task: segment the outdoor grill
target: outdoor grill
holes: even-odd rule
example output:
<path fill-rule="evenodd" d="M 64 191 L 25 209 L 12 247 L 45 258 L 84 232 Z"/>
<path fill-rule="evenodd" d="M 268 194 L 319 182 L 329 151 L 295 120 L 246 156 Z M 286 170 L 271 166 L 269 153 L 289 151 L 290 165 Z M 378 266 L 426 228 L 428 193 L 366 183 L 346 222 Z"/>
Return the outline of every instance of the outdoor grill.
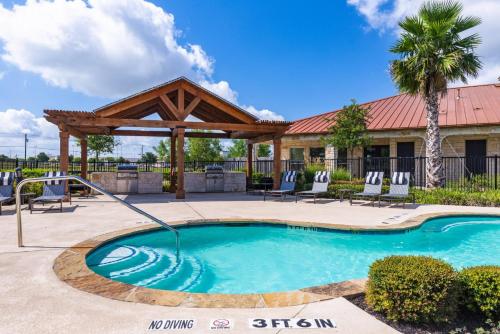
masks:
<path fill-rule="evenodd" d="M 138 193 L 138 177 L 137 166 L 131 165 L 118 165 L 117 168 L 117 193 Z"/>
<path fill-rule="evenodd" d="M 222 166 L 218 165 L 207 165 L 205 169 L 206 179 L 206 192 L 224 192 L 224 170 Z"/>

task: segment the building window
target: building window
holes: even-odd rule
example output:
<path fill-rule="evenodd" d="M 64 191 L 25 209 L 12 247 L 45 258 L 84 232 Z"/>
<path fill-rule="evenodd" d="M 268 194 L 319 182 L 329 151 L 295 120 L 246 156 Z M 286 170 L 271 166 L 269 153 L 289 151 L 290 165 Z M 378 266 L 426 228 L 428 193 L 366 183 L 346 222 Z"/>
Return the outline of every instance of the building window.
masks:
<path fill-rule="evenodd" d="M 311 161 L 323 161 L 325 158 L 325 148 L 323 147 L 318 147 L 314 148 L 310 148 L 310 157 Z"/>
<path fill-rule="evenodd" d="M 304 159 L 304 148 L 290 148 L 290 160 L 301 161 L 305 160 Z"/>

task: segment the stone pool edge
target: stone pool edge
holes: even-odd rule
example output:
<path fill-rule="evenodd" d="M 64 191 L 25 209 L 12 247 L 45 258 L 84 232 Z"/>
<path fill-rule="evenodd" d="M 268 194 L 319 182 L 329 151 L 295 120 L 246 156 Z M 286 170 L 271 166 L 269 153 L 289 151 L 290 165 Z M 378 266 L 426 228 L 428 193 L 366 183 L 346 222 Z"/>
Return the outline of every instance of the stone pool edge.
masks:
<path fill-rule="evenodd" d="M 353 296 L 364 292 L 367 279 L 358 279 L 305 288 L 293 291 L 252 294 L 225 294 L 193 293 L 145 288 L 111 280 L 95 273 L 86 264 L 86 256 L 95 248 L 105 243 L 131 234 L 153 230 L 162 228 L 155 224 L 149 224 L 141 226 L 119 230 L 97 236 L 79 243 L 61 253 L 54 261 L 53 269 L 58 278 L 76 289 L 104 297 L 122 301 L 177 307 L 222 308 L 267 308 L 293 306 L 311 303 L 341 297 Z M 449 213 L 429 213 L 410 218 L 399 224 L 384 226 L 366 227 L 308 222 L 299 222 L 270 219 L 244 219 L 240 218 L 212 219 L 206 219 L 172 222 L 171 225 L 176 226 L 200 225 L 218 223 L 246 223 L 262 222 L 303 227 L 313 227 L 336 230 L 349 231 L 399 231 L 410 230 L 418 227 L 431 218 L 461 215 L 498 216 L 494 214 L 483 214 L 463 212 L 451 212 Z"/>

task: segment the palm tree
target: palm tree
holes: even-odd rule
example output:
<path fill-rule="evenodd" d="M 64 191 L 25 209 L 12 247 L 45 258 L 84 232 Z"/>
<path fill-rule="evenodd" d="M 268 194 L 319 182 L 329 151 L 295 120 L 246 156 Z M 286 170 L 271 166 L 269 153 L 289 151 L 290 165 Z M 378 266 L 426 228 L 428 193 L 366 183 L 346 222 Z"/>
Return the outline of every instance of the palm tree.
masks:
<path fill-rule="evenodd" d="M 153 147 L 153 150 L 158 154 L 160 161 L 165 161 L 169 158 L 170 154 L 169 140 L 165 139 L 166 140 L 160 140 L 160 143 L 159 141 L 158 146 Z"/>
<path fill-rule="evenodd" d="M 421 95 L 425 102 L 427 115 L 426 152 L 427 161 L 426 165 L 427 187 L 434 188 L 442 186 L 443 182 L 443 174 L 440 132 L 438 121 L 439 111 L 439 94 L 446 94 L 448 83 L 460 81 L 466 84 L 468 75 L 476 78 L 481 67 L 481 63 L 474 51 L 481 41 L 479 35 L 475 34 L 464 36 L 464 32 L 480 24 L 480 18 L 474 17 L 465 17 L 461 15 L 463 9 L 461 3 L 450 1 L 431 1 L 423 4 L 417 15 L 405 17 L 399 24 L 402 31 L 399 39 L 390 51 L 399 55 L 400 59 L 391 62 L 391 76 L 401 92 Z"/>

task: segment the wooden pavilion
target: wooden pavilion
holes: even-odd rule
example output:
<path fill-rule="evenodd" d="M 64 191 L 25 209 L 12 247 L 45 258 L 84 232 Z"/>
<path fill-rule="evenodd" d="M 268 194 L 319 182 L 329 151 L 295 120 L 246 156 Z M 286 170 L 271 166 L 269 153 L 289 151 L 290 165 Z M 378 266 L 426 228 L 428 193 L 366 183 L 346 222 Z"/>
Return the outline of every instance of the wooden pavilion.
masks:
<path fill-rule="evenodd" d="M 81 148 L 81 176 L 87 179 L 87 135 L 171 137 L 171 146 L 170 155 L 172 190 L 176 190 L 176 198 L 181 199 L 185 198 L 184 183 L 184 166 L 185 156 L 184 147 L 185 137 L 246 139 L 248 145 L 247 176 L 252 177 L 252 168 L 253 144 L 272 140 L 274 148 L 274 188 L 279 188 L 281 169 L 281 138 L 291 123 L 279 121 L 267 121 L 258 119 L 244 110 L 214 94 L 184 77 L 174 80 L 146 90 L 91 111 L 44 110 L 46 119 L 59 127 L 60 141 L 60 170 L 67 172 L 69 163 L 69 135 L 80 138 Z M 153 114 L 158 114 L 161 120 L 142 119 Z M 186 120 L 190 114 L 200 121 L 190 121 Z M 133 130 L 120 128 L 139 128 Z"/>

